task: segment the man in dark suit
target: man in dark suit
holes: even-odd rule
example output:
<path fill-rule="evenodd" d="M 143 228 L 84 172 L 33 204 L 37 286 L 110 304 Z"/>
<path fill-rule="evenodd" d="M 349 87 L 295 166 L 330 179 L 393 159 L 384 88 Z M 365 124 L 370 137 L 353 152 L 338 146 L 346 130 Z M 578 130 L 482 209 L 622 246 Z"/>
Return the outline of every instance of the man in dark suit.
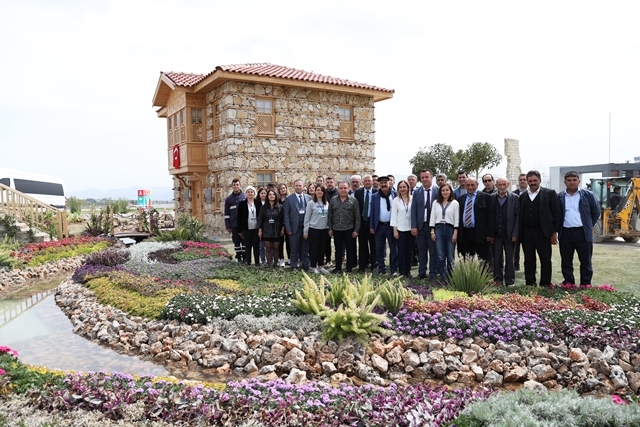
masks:
<path fill-rule="evenodd" d="M 373 183 L 371 175 L 364 175 L 362 181 L 363 187 L 356 190 L 354 196 L 357 200 L 359 204 L 361 216 L 361 226 L 358 235 L 358 244 L 359 250 L 358 254 L 359 268 L 360 273 L 364 272 L 369 265 L 373 272 L 377 265 L 375 243 L 375 235 L 371 234 L 369 228 L 369 220 L 371 212 L 371 207 L 372 197 L 374 193 Z"/>
<path fill-rule="evenodd" d="M 580 287 L 586 287 L 591 284 L 593 273 L 591 258 L 593 250 L 593 227 L 600 217 L 600 209 L 594 194 L 590 190 L 579 189 L 580 177 L 577 171 L 570 171 L 565 174 L 564 181 L 567 190 L 558 193 L 563 215 L 563 223 L 559 233 L 559 243 L 561 259 L 562 272 L 564 279 L 563 283 L 576 284 L 573 266 L 573 254 L 577 253 L 580 264 Z"/>
<path fill-rule="evenodd" d="M 527 175 L 523 173 L 519 174 L 518 181 L 518 188 L 512 192 L 518 196 L 527 191 L 528 186 L 526 176 Z M 515 271 L 520 271 L 520 254 L 522 243 L 520 238 L 516 244 L 515 249 L 514 261 L 515 267 Z"/>
<path fill-rule="evenodd" d="M 562 224 L 562 212 L 557 193 L 551 189 L 541 187 L 541 174 L 533 169 L 526 174 L 529 189 L 520 195 L 520 215 L 522 244 L 524 259 L 525 281 L 526 285 L 536 286 L 536 252 L 540 260 L 541 270 L 539 286 L 547 286 L 551 285 L 552 263 L 552 245 L 558 244 L 558 233 Z"/>
<path fill-rule="evenodd" d="M 509 182 L 504 176 L 496 179 L 497 192 L 491 195 L 492 216 L 491 221 L 493 221 L 493 233 L 490 239 L 493 250 L 493 266 L 495 283 L 500 284 L 504 283 L 508 286 L 514 285 L 515 281 L 514 256 L 514 251 L 518 241 L 520 228 L 519 217 L 519 197 L 515 194 L 508 191 L 509 187 Z"/>
<path fill-rule="evenodd" d="M 390 179 L 386 176 L 381 176 L 378 178 L 379 186 L 379 191 L 373 194 L 372 198 L 371 213 L 369 220 L 370 233 L 374 235 L 376 247 L 377 266 L 379 274 L 386 274 L 386 266 L 385 262 L 386 256 L 386 248 L 388 243 L 390 255 L 390 274 L 397 275 L 398 262 L 397 257 L 397 242 L 393 235 L 393 229 L 390 224 L 391 214 L 392 209 L 391 206 L 396 194 L 390 187 Z"/>
<path fill-rule="evenodd" d="M 435 279 L 437 274 L 437 269 L 438 259 L 436 247 L 436 243 L 431 239 L 429 222 L 433 203 L 438 196 L 439 190 L 437 186 L 432 184 L 432 176 L 430 170 L 422 170 L 419 175 L 423 187 L 414 189 L 411 206 L 411 233 L 416 239 L 418 247 L 418 277 L 423 279 L 427 277 L 427 261 L 429 264 L 429 275 L 430 279 Z"/>
<path fill-rule="evenodd" d="M 476 256 L 480 259 L 487 261 L 488 253 L 488 241 L 493 232 L 493 225 L 491 219 L 491 198 L 489 194 L 478 191 L 478 181 L 474 178 L 466 178 L 465 183 L 467 193 L 462 195 L 458 200 L 460 207 L 460 225 L 458 231 L 458 252 L 461 257 L 472 256 Z"/>
<path fill-rule="evenodd" d="M 303 238 L 304 217 L 306 212 L 306 206 L 312 198 L 308 195 L 303 193 L 303 184 L 301 180 L 294 181 L 294 193 L 288 196 L 283 203 L 285 232 L 289 235 L 289 243 L 291 247 L 290 260 L 290 266 L 294 269 L 300 267 L 304 270 L 309 270 L 309 241 Z M 297 265 L 300 261 L 301 265 Z"/>

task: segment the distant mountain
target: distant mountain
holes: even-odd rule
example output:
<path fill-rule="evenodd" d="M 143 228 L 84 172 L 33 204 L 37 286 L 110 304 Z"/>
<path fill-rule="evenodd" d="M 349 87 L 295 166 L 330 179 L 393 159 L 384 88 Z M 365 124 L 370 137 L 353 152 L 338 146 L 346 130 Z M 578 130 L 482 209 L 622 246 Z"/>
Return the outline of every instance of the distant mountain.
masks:
<path fill-rule="evenodd" d="M 137 191 L 142 188 L 132 187 L 121 189 L 111 189 L 107 190 L 101 189 L 89 189 L 73 191 L 68 192 L 67 197 L 75 197 L 81 199 L 101 199 L 110 198 L 115 200 L 121 198 L 129 200 L 137 200 Z M 145 190 L 151 190 L 151 201 L 171 201 L 174 196 L 172 188 L 160 187 L 150 187 Z"/>

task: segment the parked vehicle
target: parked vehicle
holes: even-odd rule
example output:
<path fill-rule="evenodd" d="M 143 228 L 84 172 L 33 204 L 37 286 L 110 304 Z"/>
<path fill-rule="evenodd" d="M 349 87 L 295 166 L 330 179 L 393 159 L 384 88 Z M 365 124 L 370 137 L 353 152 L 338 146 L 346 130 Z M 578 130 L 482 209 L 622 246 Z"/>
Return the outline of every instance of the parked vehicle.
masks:
<path fill-rule="evenodd" d="M 0 169 L 0 183 L 14 190 L 36 199 L 44 203 L 59 209 L 64 209 L 66 204 L 66 199 L 63 180 L 60 177 L 20 171 L 16 169 Z"/>
<path fill-rule="evenodd" d="M 600 242 L 617 237 L 621 237 L 627 242 L 640 242 L 640 177 L 633 178 L 629 177 L 605 177 L 591 179 L 590 188 L 594 193 L 601 207 L 601 218 L 594 226 L 593 230 L 594 242 Z M 615 208 L 610 207 L 613 195 L 613 191 L 616 187 L 620 188 L 620 196 Z"/>

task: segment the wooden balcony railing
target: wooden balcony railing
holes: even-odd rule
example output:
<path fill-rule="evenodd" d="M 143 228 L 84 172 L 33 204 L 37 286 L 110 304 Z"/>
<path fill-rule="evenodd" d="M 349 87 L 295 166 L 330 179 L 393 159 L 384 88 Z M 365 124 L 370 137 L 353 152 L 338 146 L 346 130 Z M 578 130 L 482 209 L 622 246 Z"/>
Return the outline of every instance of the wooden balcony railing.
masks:
<path fill-rule="evenodd" d="M 69 237 L 66 211 L 57 209 L 2 184 L 0 184 L 0 214 L 9 215 L 13 217 L 18 221 L 28 224 L 30 226 L 46 232 L 53 229 L 57 232 L 51 237 L 60 238 Z"/>

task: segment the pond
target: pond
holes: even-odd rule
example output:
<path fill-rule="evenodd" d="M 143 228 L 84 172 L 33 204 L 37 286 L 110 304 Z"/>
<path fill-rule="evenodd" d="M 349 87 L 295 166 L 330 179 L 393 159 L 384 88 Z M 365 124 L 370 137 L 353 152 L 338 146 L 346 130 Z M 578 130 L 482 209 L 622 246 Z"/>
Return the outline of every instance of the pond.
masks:
<path fill-rule="evenodd" d="M 123 355 L 79 336 L 73 333 L 71 322 L 56 305 L 54 296 L 59 280 L 9 296 L 0 295 L 0 345 L 8 346 L 18 351 L 22 362 L 54 369 L 80 371 L 95 371 L 122 372 L 138 375 L 173 376 L 185 378 L 180 371 L 169 372 L 166 368 L 133 356 Z"/>

